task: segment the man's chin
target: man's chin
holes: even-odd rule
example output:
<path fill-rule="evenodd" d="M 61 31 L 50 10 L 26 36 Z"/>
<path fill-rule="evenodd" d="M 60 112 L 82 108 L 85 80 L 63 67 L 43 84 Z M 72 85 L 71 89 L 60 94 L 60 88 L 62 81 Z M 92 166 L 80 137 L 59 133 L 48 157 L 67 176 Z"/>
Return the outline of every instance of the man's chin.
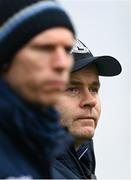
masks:
<path fill-rule="evenodd" d="M 86 142 L 88 140 L 92 139 L 94 135 L 94 133 L 90 134 L 92 133 L 88 134 L 84 135 L 86 134 L 83 134 L 79 135 L 81 134 L 78 135 L 78 133 L 76 137 L 75 135 L 75 141 L 76 139 L 75 144 L 76 149 L 77 148 L 82 144 Z"/>
<path fill-rule="evenodd" d="M 75 134 L 76 138 L 77 138 L 81 139 L 85 141 L 92 138 L 94 135 L 94 128 L 90 127 L 86 127 L 88 128 L 84 128 L 80 131 Z"/>

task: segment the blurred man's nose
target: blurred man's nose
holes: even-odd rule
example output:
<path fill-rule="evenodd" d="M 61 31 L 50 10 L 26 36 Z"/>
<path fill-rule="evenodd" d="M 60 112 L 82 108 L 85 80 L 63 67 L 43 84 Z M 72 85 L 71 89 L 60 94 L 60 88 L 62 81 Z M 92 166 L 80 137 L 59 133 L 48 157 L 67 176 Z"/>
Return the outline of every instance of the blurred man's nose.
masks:
<path fill-rule="evenodd" d="M 64 71 L 70 71 L 72 67 L 73 63 L 73 59 L 72 55 L 70 55 L 68 51 L 67 53 L 65 49 L 66 48 L 61 47 L 57 48 L 55 56 L 55 58 L 52 65 L 53 65 L 53 67 L 56 71 L 60 73 Z"/>
<path fill-rule="evenodd" d="M 80 107 L 83 108 L 92 108 L 96 106 L 97 100 L 95 96 L 88 90 L 87 89 L 85 93 L 84 93 L 80 102 Z"/>

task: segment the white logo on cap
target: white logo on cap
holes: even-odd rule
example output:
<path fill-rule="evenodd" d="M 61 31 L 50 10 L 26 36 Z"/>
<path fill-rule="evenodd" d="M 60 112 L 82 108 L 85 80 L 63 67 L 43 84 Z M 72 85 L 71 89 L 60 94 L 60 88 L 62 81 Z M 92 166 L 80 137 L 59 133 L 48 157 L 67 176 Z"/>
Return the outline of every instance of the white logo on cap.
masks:
<path fill-rule="evenodd" d="M 71 49 L 71 53 L 90 53 L 89 49 L 85 46 L 78 40 L 76 40 L 75 45 L 74 44 L 72 51 Z"/>

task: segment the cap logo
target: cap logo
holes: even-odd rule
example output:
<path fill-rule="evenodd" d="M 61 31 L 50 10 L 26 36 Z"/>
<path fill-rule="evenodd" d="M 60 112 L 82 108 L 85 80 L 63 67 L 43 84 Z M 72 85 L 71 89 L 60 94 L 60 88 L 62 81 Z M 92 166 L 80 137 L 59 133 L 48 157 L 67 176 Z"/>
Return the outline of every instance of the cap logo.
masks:
<path fill-rule="evenodd" d="M 71 49 L 71 53 L 90 53 L 90 50 L 85 46 L 83 46 L 85 45 L 80 42 L 82 41 L 76 40 L 75 45 L 74 44 L 72 51 Z"/>

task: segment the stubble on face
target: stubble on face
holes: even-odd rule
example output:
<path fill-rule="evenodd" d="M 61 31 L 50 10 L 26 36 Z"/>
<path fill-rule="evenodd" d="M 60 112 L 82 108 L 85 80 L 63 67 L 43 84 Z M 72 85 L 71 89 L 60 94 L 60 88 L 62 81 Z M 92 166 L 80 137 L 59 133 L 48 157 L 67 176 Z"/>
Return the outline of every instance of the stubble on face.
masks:
<path fill-rule="evenodd" d="M 98 93 L 100 84 L 99 85 L 99 80 L 96 68 L 97 67 L 91 66 L 89 68 L 81 69 L 83 70 L 73 73 L 72 73 L 70 82 L 64 94 L 61 98 L 57 107 L 61 114 L 61 125 L 68 128 L 70 133 L 75 136 L 78 141 L 78 142 L 82 142 L 88 139 L 91 139 L 94 135 L 98 120 L 100 116 L 101 108 L 100 102 L 99 95 Z"/>

